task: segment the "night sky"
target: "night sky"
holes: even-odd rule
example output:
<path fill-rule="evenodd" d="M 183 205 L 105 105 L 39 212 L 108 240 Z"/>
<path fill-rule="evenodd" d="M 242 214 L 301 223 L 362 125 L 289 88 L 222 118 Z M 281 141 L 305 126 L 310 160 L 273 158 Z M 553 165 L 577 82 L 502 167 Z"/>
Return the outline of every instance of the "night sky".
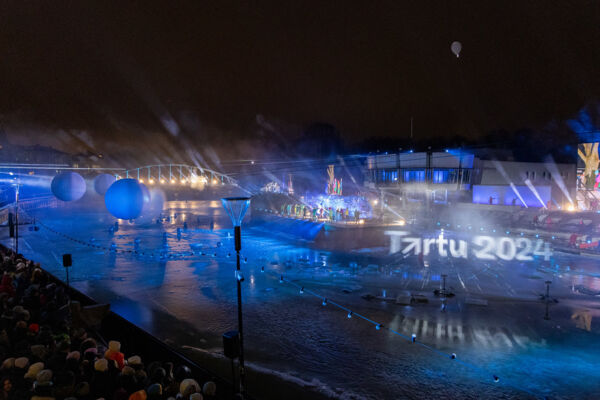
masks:
<path fill-rule="evenodd" d="M 326 122 L 335 126 L 349 144 L 371 137 L 408 136 L 412 115 L 417 138 L 461 136 L 476 138 L 494 129 L 540 128 L 555 120 L 570 118 L 585 105 L 596 104 L 600 88 L 600 1 L 561 1 L 333 2 L 288 1 L 260 2 L 147 1 L 132 2 L 76 1 L 66 2 L 30 1 L 1 2 L 0 9 L 0 111 L 5 121 L 85 133 L 83 142 L 93 147 L 139 144 L 140 140 L 171 145 L 173 151 L 187 143 L 209 143 L 219 148 L 226 140 L 259 137 L 273 128 L 282 137 L 292 136 L 312 122 Z M 464 46 L 459 60 L 450 52 L 450 44 L 457 39 Z M 47 142 L 32 130 L 22 140 Z"/>

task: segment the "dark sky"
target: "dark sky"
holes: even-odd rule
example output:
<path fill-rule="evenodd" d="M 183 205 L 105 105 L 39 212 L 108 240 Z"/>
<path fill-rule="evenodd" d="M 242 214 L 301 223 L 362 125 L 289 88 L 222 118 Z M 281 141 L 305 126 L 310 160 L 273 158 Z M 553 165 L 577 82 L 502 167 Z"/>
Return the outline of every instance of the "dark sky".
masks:
<path fill-rule="evenodd" d="M 12 121 L 16 119 L 53 128 L 89 131 L 95 147 L 107 142 L 131 145 L 170 134 L 189 142 L 227 140 L 256 135 L 258 114 L 280 126 L 303 126 L 316 120 L 334 124 L 351 143 L 373 136 L 407 136 L 413 115 L 416 136 L 431 137 L 460 135 L 475 137 L 497 128 L 541 127 L 551 121 L 569 118 L 585 105 L 596 101 L 600 91 L 600 2 L 596 1 L 375 1 L 277 1 L 273 2 L 181 1 L 3 1 L 0 6 L 0 113 Z M 450 51 L 450 43 L 455 40 L 462 42 L 463 50 L 458 60 Z"/>

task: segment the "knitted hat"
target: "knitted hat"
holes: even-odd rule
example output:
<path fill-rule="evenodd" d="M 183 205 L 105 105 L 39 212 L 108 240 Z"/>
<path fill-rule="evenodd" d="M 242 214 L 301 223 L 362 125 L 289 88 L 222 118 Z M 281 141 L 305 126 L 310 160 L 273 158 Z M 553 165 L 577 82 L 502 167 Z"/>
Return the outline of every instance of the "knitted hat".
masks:
<path fill-rule="evenodd" d="M 131 366 L 141 365 L 142 364 L 141 357 L 136 355 L 133 356 L 128 358 L 127 360 L 127 364 Z"/>
<path fill-rule="evenodd" d="M 140 390 L 130 395 L 129 400 L 146 400 L 147 398 L 146 392 L 144 390 Z"/>
<path fill-rule="evenodd" d="M 37 373 L 36 378 L 36 385 L 40 386 L 44 386 L 51 385 L 52 383 L 52 371 L 48 369 L 44 369 Z"/>
<path fill-rule="evenodd" d="M 24 369 L 28 367 L 29 363 L 29 362 L 28 358 L 24 357 L 20 357 L 20 358 L 15 359 L 14 366 L 17 368 Z"/>
<path fill-rule="evenodd" d="M 210 396 L 216 396 L 216 384 L 210 380 L 203 385 L 202 391 L 205 395 Z"/>
<path fill-rule="evenodd" d="M 97 349 L 95 347 L 91 347 L 91 348 L 86 349 L 84 353 L 84 358 L 91 360 L 94 360 L 96 357 L 98 353 Z"/>
<path fill-rule="evenodd" d="M 46 356 L 48 351 L 46 347 L 43 345 L 32 345 L 30 348 L 31 354 L 40 359 L 44 359 Z"/>
<path fill-rule="evenodd" d="M 83 381 L 83 382 L 78 383 L 75 387 L 74 392 L 75 395 L 79 397 L 84 397 L 89 395 L 90 391 L 90 386 L 88 382 Z"/>
<path fill-rule="evenodd" d="M 150 399 L 160 399 L 162 396 L 162 391 L 163 393 L 162 387 L 159 383 L 154 383 L 147 388 L 147 394 Z"/>
<path fill-rule="evenodd" d="M 112 400 L 128 400 L 129 396 L 127 392 L 123 387 L 119 388 L 114 392 Z"/>
<path fill-rule="evenodd" d="M 37 374 L 44 369 L 44 363 L 40 362 L 38 362 L 31 365 L 28 370 L 27 373 L 25 373 L 24 377 L 32 379 L 36 378 Z"/>
<path fill-rule="evenodd" d="M 144 381 L 147 379 L 147 375 L 145 371 L 143 370 L 136 370 L 135 375 L 135 376 L 138 381 Z"/>
<path fill-rule="evenodd" d="M 180 393 L 185 397 L 187 397 L 192 394 L 198 392 L 200 392 L 200 387 L 198 383 L 193 379 L 189 378 L 183 380 L 180 384 Z"/>
<path fill-rule="evenodd" d="M 110 351 L 116 352 L 120 352 L 121 344 L 120 342 L 116 341 L 109 341 L 109 342 L 108 346 Z"/>
<path fill-rule="evenodd" d="M 21 313 L 27 310 L 21 305 L 17 305 L 13 307 L 12 311 L 15 313 Z"/>
<path fill-rule="evenodd" d="M 28 310 L 19 305 L 18 305 L 13 308 L 13 311 L 15 318 L 19 318 L 27 322 L 30 318 L 30 314 Z"/>
<path fill-rule="evenodd" d="M 82 342 L 81 347 L 80 346 L 82 352 L 85 352 L 86 350 L 87 349 L 92 348 L 96 349 L 97 345 L 96 341 L 92 338 L 87 338 Z"/>
<path fill-rule="evenodd" d="M 11 358 L 8 358 L 3 361 L 1 366 L 0 369 L 4 370 L 5 369 L 10 369 L 14 368 L 15 362 L 15 358 Z"/>
<path fill-rule="evenodd" d="M 94 368 L 95 370 L 100 372 L 104 372 L 108 370 L 108 362 L 106 359 L 102 358 L 100 359 L 98 359 L 94 364 Z"/>

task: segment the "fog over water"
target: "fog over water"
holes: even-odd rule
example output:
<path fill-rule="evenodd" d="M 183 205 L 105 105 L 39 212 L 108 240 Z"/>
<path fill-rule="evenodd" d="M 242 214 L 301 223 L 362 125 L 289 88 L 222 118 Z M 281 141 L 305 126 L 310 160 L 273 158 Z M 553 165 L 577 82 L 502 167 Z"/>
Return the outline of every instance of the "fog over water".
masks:
<path fill-rule="evenodd" d="M 597 298 L 573 292 L 573 286 L 582 284 L 593 290 L 600 290 L 600 277 L 594 273 L 595 259 L 555 253 L 549 263 L 538 257 L 530 262 L 427 257 L 423 267 L 416 256 L 389 255 L 387 247 L 338 252 L 315 249 L 311 244 L 281 239 L 266 228 L 248 228 L 248 221 L 243 224 L 242 262 L 246 359 L 251 370 L 275 375 L 333 398 L 529 398 L 545 395 L 563 399 L 591 397 L 600 390 L 597 360 L 600 355 Z M 23 229 L 20 250 L 59 277 L 64 277 L 60 254 L 70 252 L 74 261 L 70 276 L 72 285 L 101 302 L 110 302 L 112 310 L 195 358 L 208 359 L 216 369 L 222 363 L 221 334 L 236 327 L 235 262 L 230 222 L 218 201 L 167 201 L 160 224 L 152 217 L 136 223 L 121 221 L 117 232 L 109 232 L 116 220 L 98 207 L 68 206 L 34 212 L 41 228 L 37 233 Z M 392 298 L 409 292 L 430 298 L 427 304 L 402 305 L 382 298 L 366 300 L 364 294 Z M 552 280 L 552 294 L 561 301 L 550 306 L 550 321 L 544 320 L 544 305 L 537 296 L 545 290 L 544 280 Z M 441 274 L 448 274 L 447 285 L 457 296 L 448 299 L 446 311 L 442 312 L 440 300 L 431 294 L 441 286 Z M 385 326 L 379 331 L 374 325 L 348 313 L 309 294 L 309 290 Z M 419 341 L 436 350 L 415 345 L 386 328 L 407 336 L 416 334 Z M 591 330 L 576 328 L 582 313 L 591 317 Z M 253 387 L 249 381 L 249 392 L 269 398 L 268 389 Z M 142 255 L 111 251 L 136 249 Z M 453 353 L 468 366 L 443 355 Z M 501 378 L 498 383 L 493 382 L 493 373 Z M 295 284 L 307 289 L 302 295 Z M 420 231 L 425 236 L 439 233 Z"/>

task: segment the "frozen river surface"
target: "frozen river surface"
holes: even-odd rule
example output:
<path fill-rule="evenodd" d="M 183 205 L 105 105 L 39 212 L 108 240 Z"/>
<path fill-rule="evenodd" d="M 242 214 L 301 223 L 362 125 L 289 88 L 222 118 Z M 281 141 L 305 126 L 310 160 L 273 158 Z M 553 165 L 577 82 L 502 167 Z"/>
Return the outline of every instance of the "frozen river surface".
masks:
<path fill-rule="evenodd" d="M 265 231 L 243 229 L 243 289 L 246 359 L 252 372 L 307 388 L 306 398 L 334 397 L 347 399 L 448 398 L 536 398 L 569 399 L 600 398 L 600 297 L 577 292 L 573 287 L 581 285 L 593 292 L 600 290 L 600 267 L 595 259 L 555 254 L 550 261 L 512 262 L 459 261 L 451 259 L 426 259 L 425 267 L 415 258 L 389 257 L 383 248 L 340 253 L 312 249 L 309 244 L 282 241 Z M 41 229 L 37 231 L 22 230 L 21 251 L 59 277 L 65 277 L 60 262 L 62 253 L 72 253 L 71 285 L 101 302 L 110 302 L 114 311 L 190 355 L 223 372 L 221 333 L 236 328 L 236 280 L 230 222 L 224 214 L 218 201 L 166 202 L 161 224 L 149 219 L 132 224 L 122 221 L 117 232 L 109 230 L 116 220 L 99 208 L 65 207 L 34 212 Z M 380 299 L 364 300 L 363 295 L 395 297 L 409 292 L 422 295 L 427 304 L 402 305 Z M 432 290 L 440 288 L 441 274 L 448 274 L 447 285 L 457 295 L 448 300 L 445 312 Z M 553 281 L 551 295 L 560 301 L 549 308 L 550 320 L 544 319 L 545 305 L 538 299 L 546 280 Z M 331 304 L 324 305 L 311 291 L 383 325 L 382 329 Z M 281 393 L 271 393 L 268 387 L 253 387 L 250 380 L 247 388 L 258 397 L 281 398 Z M 405 340 L 414 333 L 424 346 Z M 446 356 L 456 352 L 457 361 Z"/>

